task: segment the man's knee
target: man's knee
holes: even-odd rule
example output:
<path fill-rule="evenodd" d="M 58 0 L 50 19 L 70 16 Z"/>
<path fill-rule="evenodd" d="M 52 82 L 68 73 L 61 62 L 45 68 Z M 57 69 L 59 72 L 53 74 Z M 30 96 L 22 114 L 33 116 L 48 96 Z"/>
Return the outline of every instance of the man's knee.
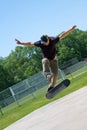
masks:
<path fill-rule="evenodd" d="M 45 63 L 49 64 L 49 60 L 47 58 L 43 58 L 42 60 L 42 64 L 46 64 Z"/>

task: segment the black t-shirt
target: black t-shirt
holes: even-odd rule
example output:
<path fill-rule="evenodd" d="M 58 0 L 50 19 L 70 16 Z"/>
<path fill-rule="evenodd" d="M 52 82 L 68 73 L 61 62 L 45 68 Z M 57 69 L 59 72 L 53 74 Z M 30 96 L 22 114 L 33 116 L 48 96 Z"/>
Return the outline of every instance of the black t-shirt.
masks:
<path fill-rule="evenodd" d="M 50 42 L 48 46 L 47 46 L 43 44 L 41 44 L 41 40 L 38 41 L 34 43 L 34 45 L 41 48 L 43 55 L 44 58 L 53 59 L 54 59 L 55 56 L 57 52 L 56 49 L 56 44 L 58 43 L 59 39 L 59 37 L 49 37 L 50 41 L 48 42 Z"/>

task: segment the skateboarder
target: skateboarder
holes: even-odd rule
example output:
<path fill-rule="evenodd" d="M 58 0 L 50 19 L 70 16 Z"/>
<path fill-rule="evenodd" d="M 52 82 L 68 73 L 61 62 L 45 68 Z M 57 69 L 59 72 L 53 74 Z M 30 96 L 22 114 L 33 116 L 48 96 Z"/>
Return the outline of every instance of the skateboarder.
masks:
<path fill-rule="evenodd" d="M 55 88 L 57 77 L 58 79 L 58 62 L 57 57 L 56 44 L 62 39 L 66 36 L 73 30 L 76 28 L 76 25 L 75 25 L 67 31 L 62 33 L 61 35 L 55 37 L 51 37 L 47 35 L 45 35 L 41 36 L 40 40 L 33 43 L 31 42 L 22 42 L 16 39 L 15 39 L 17 44 L 28 46 L 36 46 L 41 48 L 43 56 L 42 63 L 43 68 L 43 72 L 46 77 L 46 78 L 50 84 L 48 90 L 48 91 L 52 89 L 54 86 Z"/>

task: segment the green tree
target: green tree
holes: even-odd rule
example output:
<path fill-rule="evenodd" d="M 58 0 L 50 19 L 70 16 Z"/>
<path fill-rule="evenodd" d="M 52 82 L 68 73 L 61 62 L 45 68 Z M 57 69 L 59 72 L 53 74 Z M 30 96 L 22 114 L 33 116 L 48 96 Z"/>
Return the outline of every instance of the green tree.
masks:
<path fill-rule="evenodd" d="M 38 48 L 28 47 L 23 47 L 19 46 L 15 48 L 15 51 L 12 51 L 10 55 L 8 56 L 4 62 L 4 68 L 7 69 L 8 72 L 10 76 L 12 76 L 14 80 L 12 81 L 14 81 L 13 84 L 19 82 L 24 79 L 29 77 L 34 74 L 40 71 L 41 69 L 41 60 L 39 63 L 40 56 L 41 58 L 40 54 L 40 50 L 36 49 Z"/>
<path fill-rule="evenodd" d="M 10 78 L 8 73 L 7 70 L 4 69 L 2 65 L 0 65 L 0 91 L 1 91 L 7 88 L 8 86 L 9 88 L 10 82 Z"/>
<path fill-rule="evenodd" d="M 78 29 L 75 30 L 67 36 L 67 37 L 60 41 L 60 42 L 57 47 L 58 49 L 59 62 L 62 63 L 63 63 L 63 59 L 64 61 L 64 62 L 68 61 L 66 60 L 70 58 L 70 59 L 76 57 L 79 59 L 77 60 L 81 60 L 87 57 L 87 32 L 82 31 Z M 64 60 L 64 56 L 62 55 L 67 55 L 66 56 L 65 60 Z M 64 50 L 64 46 L 68 48 L 65 49 L 65 53 Z M 60 51 L 62 50 L 62 52 Z M 60 57 L 60 53 L 61 55 Z M 62 54 L 61 53 L 62 53 L 64 53 Z"/>

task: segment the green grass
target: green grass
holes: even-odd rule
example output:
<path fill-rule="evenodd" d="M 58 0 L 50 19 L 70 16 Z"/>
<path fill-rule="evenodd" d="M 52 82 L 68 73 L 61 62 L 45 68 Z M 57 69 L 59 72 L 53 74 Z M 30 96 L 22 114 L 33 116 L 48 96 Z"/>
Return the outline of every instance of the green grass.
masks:
<path fill-rule="evenodd" d="M 53 101 L 63 97 L 64 96 L 71 93 L 72 92 L 81 88 L 87 85 L 87 72 L 85 72 L 80 75 L 78 75 L 79 73 L 79 71 L 77 75 L 79 76 L 75 76 L 75 77 L 71 79 L 71 78 L 69 75 L 68 77 L 71 81 L 71 83 L 69 87 L 63 91 L 59 93 L 56 97 L 50 100 L 49 100 L 45 98 L 45 94 L 47 89 L 46 87 L 42 89 L 35 93 L 35 98 L 31 98 L 31 100 L 29 100 L 27 99 L 29 99 L 29 96 L 25 97 L 26 98 L 22 100 L 26 100 L 27 100 L 25 103 L 24 101 L 23 102 L 20 106 L 19 108 L 15 103 L 14 103 L 8 106 L 2 110 L 4 114 L 5 115 L 0 115 L 0 130 L 4 130 L 3 129 L 19 119 L 20 119 L 28 114 L 41 107 Z"/>

